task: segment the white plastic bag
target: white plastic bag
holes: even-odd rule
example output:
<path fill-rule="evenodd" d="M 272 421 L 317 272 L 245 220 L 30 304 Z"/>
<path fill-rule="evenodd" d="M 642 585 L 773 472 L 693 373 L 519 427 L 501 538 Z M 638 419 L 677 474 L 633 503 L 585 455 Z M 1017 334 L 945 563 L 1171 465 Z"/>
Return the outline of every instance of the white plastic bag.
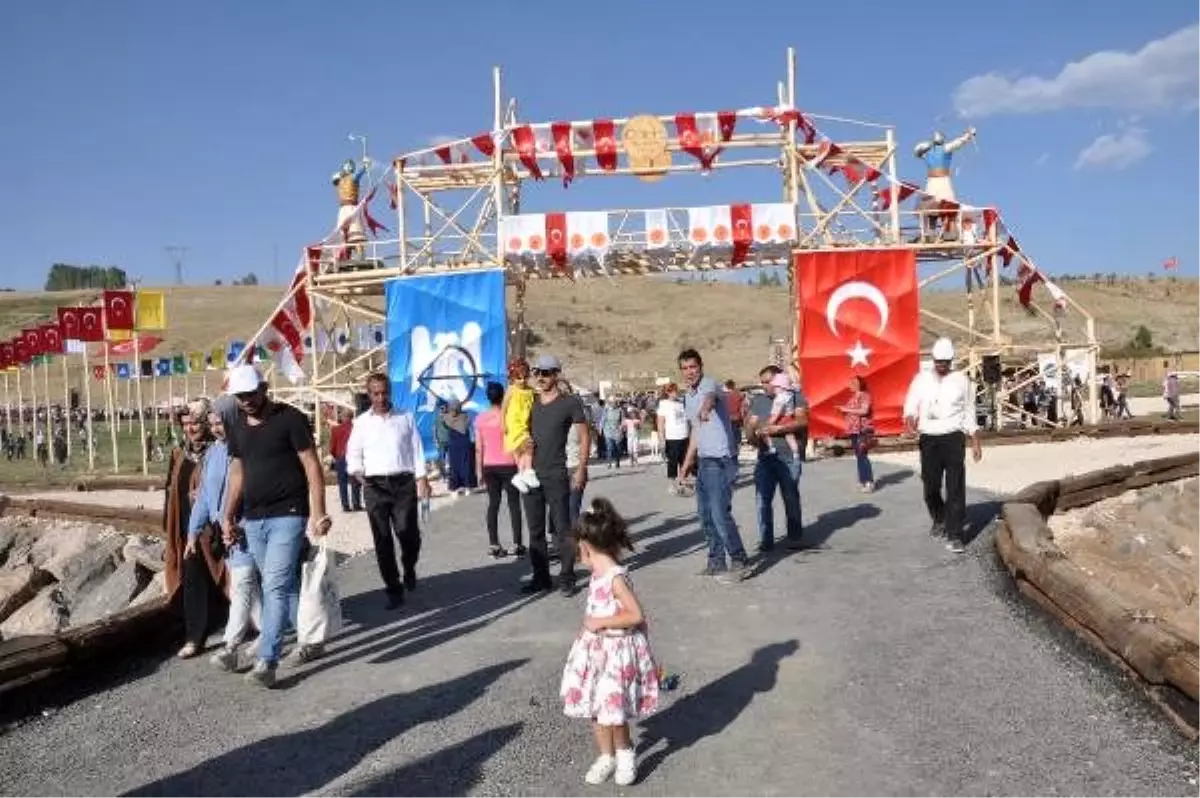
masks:
<path fill-rule="evenodd" d="M 322 538 L 315 555 L 301 566 L 301 584 L 298 609 L 297 628 L 299 645 L 321 645 L 341 630 L 343 622 L 334 556 L 327 549 L 326 538 Z"/>

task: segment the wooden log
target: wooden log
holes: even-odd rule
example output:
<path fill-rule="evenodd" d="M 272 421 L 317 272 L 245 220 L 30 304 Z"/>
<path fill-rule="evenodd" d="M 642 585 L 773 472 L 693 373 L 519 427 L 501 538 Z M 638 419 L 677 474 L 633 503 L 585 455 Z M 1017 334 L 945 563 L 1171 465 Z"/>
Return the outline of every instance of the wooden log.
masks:
<path fill-rule="evenodd" d="M 1011 500 L 1011 503 L 1031 505 L 1037 508 L 1042 518 L 1047 518 L 1054 513 L 1059 501 L 1060 485 L 1058 480 L 1050 480 L 1031 484 L 1017 493 Z"/>
<path fill-rule="evenodd" d="M 1166 659 L 1162 666 L 1162 670 L 1169 683 L 1187 695 L 1194 701 L 1200 701 L 1200 664 L 1196 648 L 1181 651 Z"/>
<path fill-rule="evenodd" d="M 126 532 L 163 536 L 161 509 L 123 508 L 53 500 L 37 499 L 11 498 L 0 508 L 0 515 L 28 515 L 32 517 L 51 518 L 87 522 L 100 522 L 119 527 Z"/>
<path fill-rule="evenodd" d="M 169 623 L 170 601 L 169 596 L 163 596 L 140 605 L 130 607 L 89 624 L 64 631 L 58 636 L 68 648 L 73 662 L 99 655 L 119 648 L 125 644 L 139 639 Z"/>
<path fill-rule="evenodd" d="M 1105 484 L 1082 490 L 1060 497 L 1055 510 L 1060 513 L 1094 504 L 1099 501 L 1116 497 L 1127 491 L 1126 482 L 1122 481 L 1114 483 Z"/>
<path fill-rule="evenodd" d="M 1197 476 L 1200 472 L 1200 468 L 1195 464 L 1184 464 L 1165 471 L 1144 474 L 1133 476 L 1126 480 L 1123 486 L 1125 490 L 1132 490 L 1152 485 L 1161 484 Z"/>
<path fill-rule="evenodd" d="M 6 685 L 35 672 L 55 669 L 66 663 L 70 653 L 68 646 L 54 635 L 20 636 L 9 640 L 0 641 L 0 685 Z"/>
<path fill-rule="evenodd" d="M 1098 486 L 1107 485 L 1123 481 L 1134 473 L 1134 467 L 1130 465 L 1118 465 L 1079 475 L 1067 476 L 1060 480 L 1060 495 L 1065 496 L 1090 489 Z"/>

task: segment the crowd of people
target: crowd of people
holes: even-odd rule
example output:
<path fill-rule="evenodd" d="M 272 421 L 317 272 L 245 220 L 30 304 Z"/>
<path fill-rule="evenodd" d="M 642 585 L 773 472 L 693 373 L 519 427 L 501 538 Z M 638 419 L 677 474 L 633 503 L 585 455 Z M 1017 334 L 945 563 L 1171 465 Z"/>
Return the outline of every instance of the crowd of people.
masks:
<path fill-rule="evenodd" d="M 578 564 L 590 572 L 583 630 L 570 650 L 560 686 L 566 715 L 592 720 L 598 752 L 584 779 L 631 784 L 637 772 L 628 723 L 656 710 L 659 678 L 641 605 L 621 557 L 634 543 L 614 499 L 588 498 L 589 466 L 598 461 L 615 470 L 624 461 L 662 466 L 671 495 L 694 497 L 696 520 L 707 546 L 700 575 L 734 586 L 749 576 L 753 562 L 731 508 L 741 453 L 752 453 L 757 557 L 768 557 L 776 546 L 775 499 L 778 494 L 785 514 L 784 546 L 805 548 L 801 484 L 808 443 L 808 405 L 801 386 L 775 364 L 760 369 L 757 389 L 746 392 L 706 375 L 701 353 L 689 348 L 678 355 L 679 383 L 666 383 L 654 397 L 594 399 L 574 389 L 553 355 L 512 362 L 507 386 L 491 382 L 485 389 L 487 407 L 473 416 L 449 402 L 434 425 L 437 451 L 427 456 L 415 416 L 392 405 L 389 378 L 373 373 L 364 381 L 369 407 L 356 416 L 342 410 L 330 433 L 326 464 L 334 469 L 342 511 L 367 513 L 386 610 L 399 610 L 417 583 L 422 544 L 419 508 L 431 495 L 431 479 L 442 476 L 450 491 L 487 490 L 485 517 L 488 556 L 526 558 L 529 574 L 520 591 L 574 596 L 579 588 Z M 191 401 L 181 418 L 182 434 L 170 454 L 163 511 L 167 590 L 176 598 L 185 620 L 180 659 L 201 655 L 210 634 L 223 626 L 222 644 L 209 660 L 223 671 L 239 671 L 243 644 L 258 630 L 247 680 L 272 688 L 287 640 L 297 629 L 302 563 L 333 525 L 326 509 L 324 467 L 307 417 L 291 405 L 275 401 L 253 365 L 230 369 L 225 396 Z M 954 553 L 965 550 L 965 452 L 981 458 L 974 391 L 965 373 L 955 370 L 952 342 L 941 338 L 932 348 L 933 369 L 915 375 L 902 408 L 907 428 L 918 436 L 923 494 L 933 533 Z M 873 399 L 865 379 L 852 377 L 840 405 L 860 491 L 876 489 L 870 454 L 875 442 Z M 324 644 L 297 641 L 289 658 L 302 663 L 324 655 Z M 507 503 L 511 549 L 500 542 L 500 504 Z"/>

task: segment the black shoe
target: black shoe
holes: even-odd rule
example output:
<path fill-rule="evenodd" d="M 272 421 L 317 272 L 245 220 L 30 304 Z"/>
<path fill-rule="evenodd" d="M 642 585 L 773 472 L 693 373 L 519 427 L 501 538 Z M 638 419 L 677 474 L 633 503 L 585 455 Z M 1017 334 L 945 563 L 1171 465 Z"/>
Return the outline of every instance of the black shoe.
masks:
<path fill-rule="evenodd" d="M 385 609 L 390 611 L 400 608 L 404 605 L 404 596 L 403 592 L 388 592 Z"/>
<path fill-rule="evenodd" d="M 530 595 L 547 592 L 553 590 L 553 585 L 548 581 L 542 581 L 536 579 L 524 584 L 519 588 L 522 594 Z"/>
<path fill-rule="evenodd" d="M 502 547 L 498 545 L 494 545 L 489 548 L 489 555 L 493 558 L 497 559 L 508 556 L 508 552 Z"/>
<path fill-rule="evenodd" d="M 415 590 L 417 585 L 417 580 L 415 571 L 409 570 L 404 573 L 403 582 L 404 588 L 409 591 Z"/>
<path fill-rule="evenodd" d="M 350 513 L 351 512 L 351 508 L 347 506 L 343 506 L 342 508 L 342 512 L 346 513 Z"/>
<path fill-rule="evenodd" d="M 520 558 L 527 555 L 527 549 L 524 545 L 519 545 L 515 547 L 513 553 L 514 557 Z"/>
<path fill-rule="evenodd" d="M 775 543 L 764 543 L 760 542 L 756 548 L 756 553 L 762 555 L 772 553 L 775 547 Z"/>
<path fill-rule="evenodd" d="M 561 595 L 568 598 L 573 597 L 576 592 L 576 581 L 573 575 L 560 577 L 558 585 L 558 589 Z"/>
<path fill-rule="evenodd" d="M 353 508 L 353 512 L 361 512 L 365 509 L 361 506 L 354 506 Z"/>
<path fill-rule="evenodd" d="M 946 537 L 946 530 L 944 522 L 936 521 L 932 523 L 929 532 L 930 536 L 936 538 L 942 538 Z"/>

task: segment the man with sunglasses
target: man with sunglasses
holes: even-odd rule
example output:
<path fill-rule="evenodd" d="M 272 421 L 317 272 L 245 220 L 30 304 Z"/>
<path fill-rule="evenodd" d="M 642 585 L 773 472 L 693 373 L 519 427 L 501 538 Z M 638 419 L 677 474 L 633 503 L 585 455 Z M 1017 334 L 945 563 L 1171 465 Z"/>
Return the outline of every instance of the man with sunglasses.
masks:
<path fill-rule="evenodd" d="M 231 457 L 222 526 L 225 537 L 230 537 L 238 526 L 239 506 L 246 543 L 262 581 L 262 625 L 256 663 L 246 678 L 268 688 L 274 686 L 276 668 L 280 654 L 282 633 L 290 617 L 293 626 L 300 557 L 306 538 L 326 535 L 332 523 L 326 512 L 324 477 L 307 417 L 291 405 L 273 402 L 268 396 L 266 384 L 251 364 L 240 364 L 228 372 L 227 392 L 235 396 L 242 421 L 227 431 L 228 452 Z"/>
<path fill-rule="evenodd" d="M 540 485 L 524 495 L 523 500 L 530 539 L 531 581 L 522 588 L 523 592 L 534 593 L 552 589 L 546 534 L 547 513 L 551 519 L 557 540 L 561 566 L 559 588 L 565 596 L 573 596 L 575 588 L 575 551 L 570 522 L 570 496 L 572 489 L 582 491 L 586 485 L 590 438 L 586 412 L 578 397 L 561 392 L 558 386 L 561 365 L 558 359 L 548 354 L 538 357 L 532 369 L 537 397 L 533 407 L 530 428 L 534 446 L 533 467 Z M 571 427 L 576 427 L 579 445 L 579 460 L 572 474 L 568 472 L 566 450 Z"/>

